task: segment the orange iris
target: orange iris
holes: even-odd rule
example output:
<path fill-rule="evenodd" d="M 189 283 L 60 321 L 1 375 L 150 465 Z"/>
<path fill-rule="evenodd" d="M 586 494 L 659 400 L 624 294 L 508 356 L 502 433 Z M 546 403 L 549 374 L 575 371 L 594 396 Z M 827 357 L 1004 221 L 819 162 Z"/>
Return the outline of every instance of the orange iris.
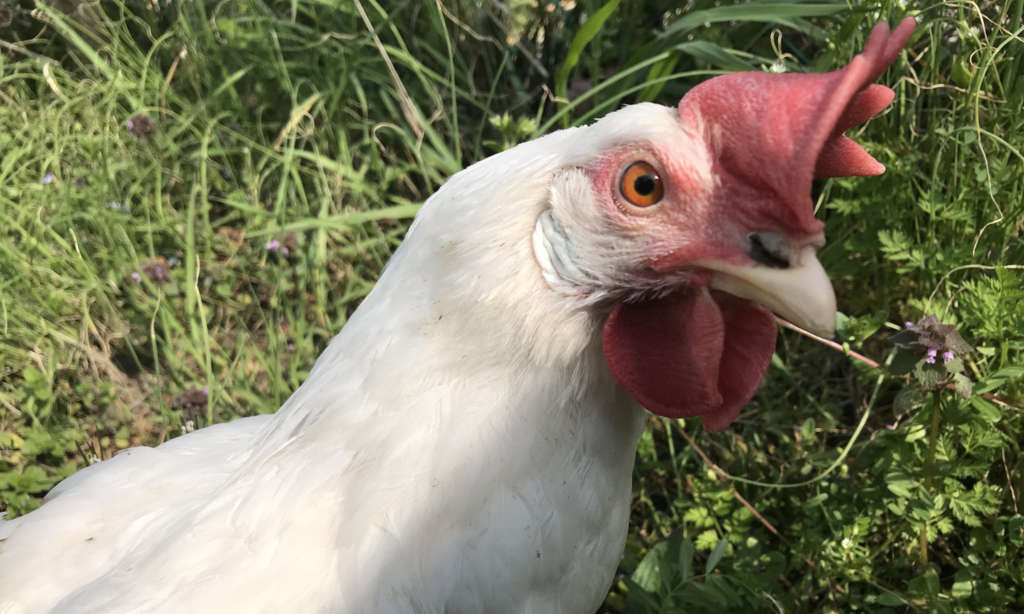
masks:
<path fill-rule="evenodd" d="M 630 203 L 639 207 L 648 207 L 657 203 L 662 199 L 664 192 L 663 183 L 657 171 L 651 164 L 641 161 L 636 161 L 629 165 L 624 172 L 620 181 L 619 189 L 624 198 Z"/>

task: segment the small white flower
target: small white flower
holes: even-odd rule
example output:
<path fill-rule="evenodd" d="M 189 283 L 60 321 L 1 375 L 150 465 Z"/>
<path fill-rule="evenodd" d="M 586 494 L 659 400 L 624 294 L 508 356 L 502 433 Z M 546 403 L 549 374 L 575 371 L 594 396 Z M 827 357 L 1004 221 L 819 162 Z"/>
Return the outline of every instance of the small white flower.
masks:
<path fill-rule="evenodd" d="M 785 65 L 785 63 L 777 59 L 769 68 L 770 72 L 778 74 L 787 72 L 787 68 Z"/>
<path fill-rule="evenodd" d="M 852 548 L 853 544 L 852 540 L 848 538 L 844 538 L 841 543 L 841 545 L 844 550 L 848 550 Z"/>

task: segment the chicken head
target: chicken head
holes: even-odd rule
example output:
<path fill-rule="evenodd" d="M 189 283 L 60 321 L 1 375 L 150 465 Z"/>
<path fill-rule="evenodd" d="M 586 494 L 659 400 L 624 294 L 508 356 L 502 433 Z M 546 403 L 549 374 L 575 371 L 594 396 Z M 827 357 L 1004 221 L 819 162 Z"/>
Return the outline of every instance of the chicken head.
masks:
<path fill-rule="evenodd" d="M 810 192 L 814 178 L 875 175 L 885 168 L 843 133 L 885 109 L 894 96 L 892 89 L 871 83 L 894 61 L 915 27 L 909 17 L 892 32 L 886 24 L 875 26 L 863 52 L 842 69 L 824 74 L 737 73 L 714 78 L 695 87 L 672 109 L 643 104 L 607 117 L 601 152 L 591 163 L 556 176 L 551 185 L 551 210 L 540 217 L 534 236 L 535 253 L 550 284 L 611 306 L 603 331 L 604 355 L 614 377 L 637 401 L 655 413 L 674 418 L 700 416 L 707 429 L 717 431 L 731 423 L 754 394 L 771 361 L 777 332 L 773 312 L 821 335 L 832 336 L 837 308 L 831 284 L 815 253 L 825 242 L 822 222 L 815 218 Z"/>

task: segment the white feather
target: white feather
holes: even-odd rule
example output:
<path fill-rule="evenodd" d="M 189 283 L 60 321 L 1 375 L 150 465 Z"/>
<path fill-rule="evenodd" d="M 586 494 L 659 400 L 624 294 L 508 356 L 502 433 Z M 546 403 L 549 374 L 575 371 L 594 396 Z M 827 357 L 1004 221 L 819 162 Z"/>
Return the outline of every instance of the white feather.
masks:
<path fill-rule="evenodd" d="M 275 415 L 249 418 L 201 430 L 154 448 L 132 448 L 59 484 L 40 510 L 0 525 L 0 613 L 217 612 L 594 612 L 612 580 L 626 537 L 633 459 L 644 415 L 610 376 L 600 349 L 601 309 L 590 297 L 625 274 L 613 264 L 622 261 L 577 174 L 611 148 L 681 130 L 673 109 L 639 104 L 613 114 L 593 126 L 557 132 L 482 161 L 455 175 L 426 203 L 373 291 L 320 357 L 307 380 Z M 552 290 L 534 256 L 534 231 L 545 210 L 576 245 L 592 240 L 594 250 L 572 263 L 597 285 L 576 295 Z"/>

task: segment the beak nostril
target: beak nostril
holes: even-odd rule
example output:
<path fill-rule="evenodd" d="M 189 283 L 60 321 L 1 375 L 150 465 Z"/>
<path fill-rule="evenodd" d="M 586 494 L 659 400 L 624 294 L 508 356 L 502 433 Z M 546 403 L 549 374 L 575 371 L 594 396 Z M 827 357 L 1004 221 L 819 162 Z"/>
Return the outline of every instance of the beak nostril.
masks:
<path fill-rule="evenodd" d="M 750 245 L 748 253 L 753 260 L 768 267 L 780 269 L 788 269 L 790 265 L 789 253 L 790 249 L 784 238 L 776 232 L 753 232 L 748 235 Z"/>

